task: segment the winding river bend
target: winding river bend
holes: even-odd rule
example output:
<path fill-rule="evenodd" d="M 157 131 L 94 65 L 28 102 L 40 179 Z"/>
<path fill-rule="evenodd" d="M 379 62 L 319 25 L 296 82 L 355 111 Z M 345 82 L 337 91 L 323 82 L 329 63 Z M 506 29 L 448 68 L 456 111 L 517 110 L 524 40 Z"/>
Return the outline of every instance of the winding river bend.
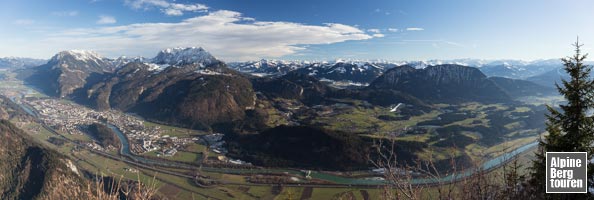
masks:
<path fill-rule="evenodd" d="M 344 185 L 381 185 L 387 183 L 383 180 L 372 179 L 366 178 L 352 178 L 339 176 L 322 172 L 312 171 L 311 176 L 313 178 Z M 139 162 L 163 166 L 172 166 L 195 167 L 188 165 L 184 166 L 178 163 L 173 164 L 169 164 L 165 161 L 148 159 L 143 157 L 132 154 L 130 150 L 130 145 L 126 136 L 115 126 L 111 124 L 107 125 L 116 133 L 120 140 L 121 144 L 121 148 L 120 153 L 125 156 L 129 157 Z M 298 170 L 290 169 L 240 169 L 222 168 L 202 167 L 202 171 L 225 173 L 247 174 L 268 173 L 288 173 L 294 175 L 303 176 L 303 172 Z M 537 146 L 538 142 L 533 142 L 524 145 L 514 150 L 493 158 L 482 164 L 482 170 L 488 170 L 495 169 L 516 156 Z M 441 182 L 448 182 L 458 180 L 473 175 L 475 171 L 469 170 L 453 175 L 445 176 L 440 179 L 416 178 L 412 180 L 413 184 L 437 184 Z"/>

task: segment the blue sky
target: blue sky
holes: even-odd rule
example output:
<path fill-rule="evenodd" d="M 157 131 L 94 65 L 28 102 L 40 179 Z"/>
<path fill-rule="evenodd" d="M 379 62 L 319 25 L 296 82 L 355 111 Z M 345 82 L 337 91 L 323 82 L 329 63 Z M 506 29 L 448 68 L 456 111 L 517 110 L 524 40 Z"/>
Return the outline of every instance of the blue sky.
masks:
<path fill-rule="evenodd" d="M 84 49 L 93 50 L 107 57 L 116 57 L 121 55 L 153 57 L 160 49 L 181 46 L 201 46 L 225 61 L 253 60 L 263 58 L 326 60 L 338 58 L 404 60 L 448 59 L 462 58 L 501 59 L 520 59 L 527 60 L 557 58 L 572 54 L 570 45 L 579 34 L 586 52 L 591 52 L 594 47 L 594 1 L 584 0 L 563 1 L 559 0 L 504 0 L 492 1 L 458 0 L 410 1 L 398 0 L 360 1 L 340 0 L 207 0 L 201 1 L 141 0 L 5 0 L 0 3 L 0 57 L 10 56 L 48 58 L 58 51 L 72 49 Z"/>

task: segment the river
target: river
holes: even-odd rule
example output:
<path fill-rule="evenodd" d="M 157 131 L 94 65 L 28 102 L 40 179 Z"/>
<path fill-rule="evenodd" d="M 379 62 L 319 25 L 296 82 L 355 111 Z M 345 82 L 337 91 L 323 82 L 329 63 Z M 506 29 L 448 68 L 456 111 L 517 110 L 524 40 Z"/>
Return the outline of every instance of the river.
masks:
<path fill-rule="evenodd" d="M 186 165 L 175 163 L 175 164 L 160 160 L 154 160 L 132 154 L 130 150 L 130 145 L 126 136 L 115 126 L 108 123 L 108 127 L 115 131 L 121 142 L 122 143 L 120 153 L 135 160 L 143 163 L 163 166 L 191 168 L 196 166 Z M 381 180 L 365 178 L 352 178 L 335 175 L 327 173 L 312 171 L 311 176 L 313 178 L 327 181 L 339 184 L 348 185 L 381 185 L 386 183 L 385 181 Z M 300 176 L 305 176 L 302 171 L 291 169 L 242 169 L 222 168 L 202 167 L 202 171 L 225 173 L 247 174 L 270 173 L 287 173 Z M 490 170 L 500 166 L 516 156 L 534 147 L 539 143 L 533 142 L 524 145 L 516 149 L 489 160 L 482 164 L 482 170 Z M 412 180 L 413 184 L 436 184 L 442 182 L 450 182 L 452 179 L 457 180 L 472 175 L 475 171 L 468 170 L 454 175 L 449 175 L 440 179 L 416 178 Z"/>

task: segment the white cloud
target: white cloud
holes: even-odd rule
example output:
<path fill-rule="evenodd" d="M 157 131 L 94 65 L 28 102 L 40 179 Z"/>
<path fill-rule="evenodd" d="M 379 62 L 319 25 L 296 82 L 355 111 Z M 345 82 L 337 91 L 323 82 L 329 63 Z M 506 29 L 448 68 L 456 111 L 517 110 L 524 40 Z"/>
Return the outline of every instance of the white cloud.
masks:
<path fill-rule="evenodd" d="M 380 30 L 378 29 L 369 29 L 366 31 L 373 33 L 380 33 Z"/>
<path fill-rule="evenodd" d="M 125 3 L 131 7 L 135 9 L 143 9 L 147 10 L 153 8 L 158 8 L 165 14 L 171 16 L 180 16 L 184 14 L 184 12 L 205 12 L 208 10 L 208 6 L 201 4 L 195 3 L 197 4 L 190 4 L 172 3 L 168 1 L 164 0 L 126 0 Z"/>
<path fill-rule="evenodd" d="M 77 11 L 55 11 L 57 12 L 53 12 L 50 14 L 57 16 L 62 16 L 73 17 L 78 15 L 80 13 Z"/>
<path fill-rule="evenodd" d="M 380 33 L 377 33 L 372 35 L 374 37 L 380 38 L 385 36 L 385 35 Z"/>
<path fill-rule="evenodd" d="M 99 20 L 95 23 L 100 24 L 113 24 L 117 22 L 117 21 L 113 16 L 101 15 L 100 17 L 99 15 Z"/>
<path fill-rule="evenodd" d="M 17 19 L 19 20 L 15 20 L 13 23 L 13 24 L 18 25 L 31 25 L 35 23 L 35 21 L 30 19 Z"/>
<path fill-rule="evenodd" d="M 350 40 L 365 40 L 377 37 L 383 37 L 382 34 L 369 35 L 362 30 L 352 26 L 342 24 L 330 23 L 322 25 L 309 25 L 289 22 L 259 21 L 242 17 L 241 13 L 224 10 L 220 10 L 205 15 L 186 19 L 176 23 L 142 23 L 119 26 L 112 26 L 89 29 L 72 29 L 50 35 L 47 39 L 39 42 L 40 45 L 56 51 L 67 49 L 92 49 L 109 56 L 130 55 L 154 56 L 159 49 L 180 46 L 201 46 L 213 53 L 216 57 L 229 61 L 258 59 L 264 57 L 278 57 L 296 53 L 307 48 L 306 45 L 319 44 L 328 44 L 342 42 Z"/>
<path fill-rule="evenodd" d="M 390 32 L 397 32 L 400 30 L 396 28 L 388 28 L 387 30 Z"/>
<path fill-rule="evenodd" d="M 171 9 L 174 9 L 184 11 L 204 11 L 208 9 L 209 8 L 205 5 L 201 4 L 187 4 L 171 3 L 173 4 L 169 4 Z"/>
<path fill-rule="evenodd" d="M 166 15 L 173 16 L 179 16 L 183 15 L 183 12 L 179 10 L 173 9 L 165 9 L 164 12 Z"/>
<path fill-rule="evenodd" d="M 408 31 L 422 31 L 425 29 L 423 28 L 414 27 L 410 27 L 405 29 Z"/>

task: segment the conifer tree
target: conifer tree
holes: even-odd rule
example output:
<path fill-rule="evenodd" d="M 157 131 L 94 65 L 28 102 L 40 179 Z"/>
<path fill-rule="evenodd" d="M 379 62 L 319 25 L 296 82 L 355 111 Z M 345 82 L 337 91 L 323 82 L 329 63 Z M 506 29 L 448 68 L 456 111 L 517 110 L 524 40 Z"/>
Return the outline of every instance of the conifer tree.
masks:
<path fill-rule="evenodd" d="M 592 160 L 593 150 L 592 145 L 594 141 L 594 126 L 592 117 L 587 115 L 588 110 L 593 109 L 594 105 L 593 97 L 594 93 L 594 82 L 590 77 L 590 73 L 593 67 L 583 64 L 588 54 L 582 54 L 581 49 L 582 45 L 578 41 L 573 45 L 575 48 L 575 53 L 573 56 L 561 59 L 564 64 L 564 70 L 570 77 L 566 80 L 562 80 L 562 86 L 556 83 L 556 87 L 559 93 L 568 101 L 557 108 L 547 105 L 548 110 L 546 128 L 548 135 L 544 136 L 539 142 L 539 148 L 536 154 L 536 158 L 533 162 L 530 185 L 533 186 L 534 194 L 549 199 L 559 199 L 586 197 L 579 194 L 562 195 L 564 194 L 553 195 L 545 194 L 546 180 L 546 152 L 588 152 L 588 160 Z M 588 187 L 593 186 L 592 176 L 594 172 L 591 163 L 588 167 Z"/>

